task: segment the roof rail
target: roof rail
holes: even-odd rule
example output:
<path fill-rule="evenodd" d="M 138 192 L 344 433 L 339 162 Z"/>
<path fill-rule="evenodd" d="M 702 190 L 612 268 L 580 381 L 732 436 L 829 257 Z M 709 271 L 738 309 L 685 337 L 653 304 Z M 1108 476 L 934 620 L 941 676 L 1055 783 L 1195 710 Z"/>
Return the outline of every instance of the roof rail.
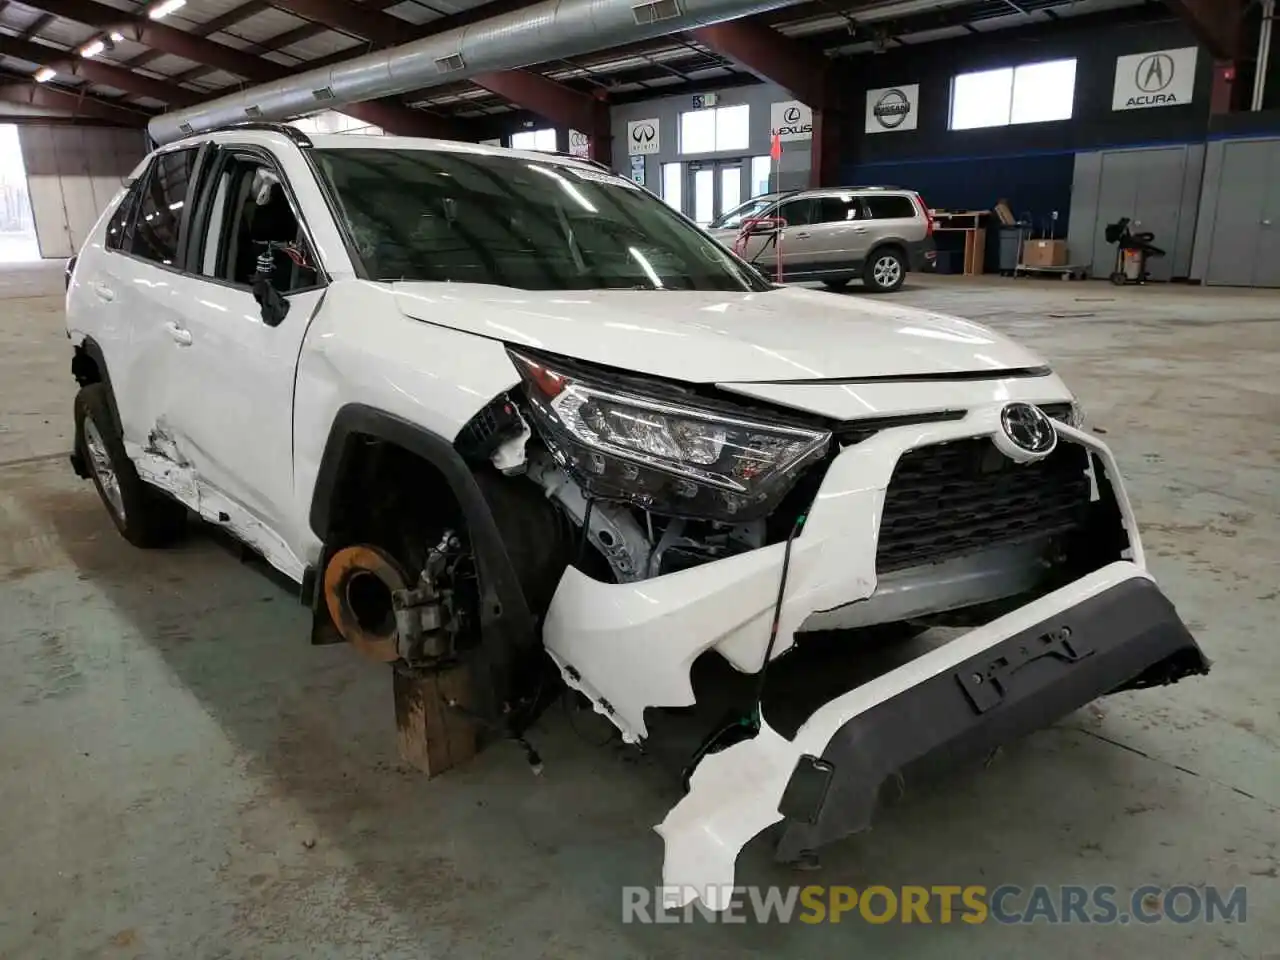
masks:
<path fill-rule="evenodd" d="M 282 122 L 260 121 L 244 121 L 215 128 L 204 132 L 209 133 L 237 130 L 256 130 L 280 133 L 287 137 L 300 147 L 312 147 L 313 143 L 308 135 L 291 124 Z M 188 135 L 192 135 L 195 131 L 191 131 Z"/>

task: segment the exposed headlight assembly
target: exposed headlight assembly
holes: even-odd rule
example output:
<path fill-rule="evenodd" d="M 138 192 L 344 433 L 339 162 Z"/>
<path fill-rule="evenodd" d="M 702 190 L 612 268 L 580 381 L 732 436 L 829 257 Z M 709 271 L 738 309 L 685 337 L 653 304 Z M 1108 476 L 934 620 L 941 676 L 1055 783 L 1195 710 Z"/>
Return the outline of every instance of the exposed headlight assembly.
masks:
<path fill-rule="evenodd" d="M 686 402 L 683 398 L 648 395 L 632 383 L 611 379 L 607 374 L 585 373 L 513 350 L 511 356 L 526 385 L 534 424 L 553 454 L 593 497 L 627 500 L 661 513 L 738 523 L 768 515 L 777 505 L 805 467 L 825 454 L 832 438 L 829 431 L 765 422 Z"/>

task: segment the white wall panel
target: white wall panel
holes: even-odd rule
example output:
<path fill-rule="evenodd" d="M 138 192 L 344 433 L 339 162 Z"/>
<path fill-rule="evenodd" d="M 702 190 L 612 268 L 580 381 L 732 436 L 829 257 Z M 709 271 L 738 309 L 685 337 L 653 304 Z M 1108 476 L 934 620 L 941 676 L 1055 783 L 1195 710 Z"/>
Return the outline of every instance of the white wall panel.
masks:
<path fill-rule="evenodd" d="M 148 151 L 143 131 L 128 129 L 42 125 L 24 125 L 18 129 L 28 181 L 31 204 L 41 255 L 46 258 L 68 257 L 78 251 L 99 216 L 126 177 Z"/>

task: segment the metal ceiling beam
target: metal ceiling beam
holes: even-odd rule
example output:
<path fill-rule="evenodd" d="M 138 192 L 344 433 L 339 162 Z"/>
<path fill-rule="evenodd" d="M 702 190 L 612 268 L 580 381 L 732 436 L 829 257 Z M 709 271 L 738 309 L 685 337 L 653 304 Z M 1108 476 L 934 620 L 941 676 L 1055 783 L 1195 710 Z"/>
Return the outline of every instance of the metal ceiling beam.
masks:
<path fill-rule="evenodd" d="M 1166 0 L 1167 5 L 1189 26 L 1198 39 L 1210 52 L 1215 59 L 1237 61 L 1245 58 L 1245 22 L 1246 0 Z"/>
<path fill-rule="evenodd" d="M 127 109 L 90 96 L 66 91 L 43 84 L 27 83 L 10 83 L 0 85 L 0 101 L 20 104 L 69 113 L 73 116 L 105 121 L 116 125 L 139 128 L 144 127 L 149 118 L 149 114 Z"/>
<path fill-rule="evenodd" d="M 755 20 L 741 19 L 700 28 L 690 32 L 692 37 L 715 52 L 746 67 L 759 76 L 777 83 L 814 110 L 826 109 L 832 99 L 829 79 L 829 65 L 820 54 L 815 58 L 815 53 L 803 43 L 785 36 Z"/>
<path fill-rule="evenodd" d="M 145 18 L 129 19 L 121 11 L 90 0 L 33 0 L 49 13 L 109 32 L 114 30 L 144 45 L 258 82 L 266 82 L 290 75 L 293 71 L 289 68 Z M 344 106 L 341 111 L 381 127 L 389 132 L 403 135 L 447 137 L 458 133 L 451 124 L 421 112 L 412 110 L 397 101 L 378 101 Z"/>
<path fill-rule="evenodd" d="M 587 134 L 589 138 L 607 141 L 610 129 L 606 107 L 595 98 L 526 70 L 482 73 L 471 78 L 471 82 L 522 108 L 538 114 L 557 126 L 573 128 Z M 273 6 L 301 17 L 325 24 L 331 28 L 388 47 L 437 32 L 429 29 L 425 32 L 415 25 L 389 14 L 375 11 L 349 0 L 269 0 Z"/>
<path fill-rule="evenodd" d="M 53 69 L 61 74 L 77 75 L 92 82 L 110 86 L 132 95 L 149 97 L 176 107 L 192 106 L 202 98 L 195 92 L 145 77 L 123 67 L 80 56 L 73 52 L 65 51 L 12 37 L 0 36 L 0 54 L 32 62 Z"/>
<path fill-rule="evenodd" d="M 248 1 L 207 22 L 193 26 L 189 31 L 197 36 L 206 37 L 223 30 L 269 8 L 269 4 L 264 0 L 248 0 Z M 126 65 L 130 67 L 142 66 L 164 55 L 161 51 L 149 50 L 127 61 Z"/>

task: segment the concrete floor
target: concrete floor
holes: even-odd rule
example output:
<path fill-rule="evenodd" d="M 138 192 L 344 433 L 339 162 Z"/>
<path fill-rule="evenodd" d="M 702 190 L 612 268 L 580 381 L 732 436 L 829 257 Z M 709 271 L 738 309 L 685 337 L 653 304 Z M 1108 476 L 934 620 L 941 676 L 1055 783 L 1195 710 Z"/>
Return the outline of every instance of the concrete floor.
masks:
<path fill-rule="evenodd" d="M 1156 573 L 1217 664 L 1210 678 L 1105 700 L 1007 750 L 989 769 L 910 794 L 869 833 L 828 850 L 821 873 L 799 875 L 773 865 L 766 844 L 752 844 L 740 859 L 739 883 L 916 884 L 1246 884 L 1250 911 L 1245 925 L 1136 927 L 776 925 L 622 925 L 620 886 L 657 883 L 662 850 L 652 826 L 677 796 L 664 775 L 629 753 L 591 747 L 553 710 L 535 732 L 547 769 L 535 779 L 514 749 L 499 744 L 462 769 L 430 783 L 396 762 L 387 672 L 339 648 L 309 648 L 303 611 L 283 591 L 205 536 L 170 552 L 137 552 L 115 534 L 90 485 L 76 480 L 65 462 L 73 388 L 61 326 L 60 275 L 54 267 L 1 274 L 0 307 L 0 899 L 0 957 L 311 958 L 754 956 L 1079 957 L 1132 951 L 1168 959 L 1275 955 L 1280 939 L 1280 731 L 1276 634 L 1280 573 L 1280 296 L 1168 288 L 1118 290 L 1099 283 L 931 280 L 914 284 L 897 298 L 989 322 L 1041 349 L 1075 386 L 1125 467 Z"/>

